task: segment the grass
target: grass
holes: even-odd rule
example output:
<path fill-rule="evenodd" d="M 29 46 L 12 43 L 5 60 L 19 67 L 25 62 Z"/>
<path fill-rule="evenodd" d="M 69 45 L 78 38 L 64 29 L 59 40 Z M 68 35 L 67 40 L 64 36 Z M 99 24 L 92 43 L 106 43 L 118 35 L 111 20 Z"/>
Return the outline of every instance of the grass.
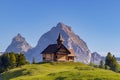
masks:
<path fill-rule="evenodd" d="M 94 68 L 90 66 L 80 63 L 68 62 L 52 62 L 54 63 L 50 63 L 36 64 L 31 64 L 27 65 L 17 68 L 11 70 L 7 72 L 5 72 L 1 75 L 3 75 L 2 80 L 120 80 L 120 73 L 116 73 L 112 71 L 108 70 L 101 69 L 97 68 Z"/>

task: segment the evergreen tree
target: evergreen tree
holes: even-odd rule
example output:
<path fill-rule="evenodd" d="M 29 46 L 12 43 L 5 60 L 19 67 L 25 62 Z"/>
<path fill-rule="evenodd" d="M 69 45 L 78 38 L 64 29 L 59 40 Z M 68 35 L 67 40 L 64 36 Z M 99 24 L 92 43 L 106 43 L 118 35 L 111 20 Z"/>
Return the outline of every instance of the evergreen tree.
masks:
<path fill-rule="evenodd" d="M 20 53 L 18 56 L 18 66 L 24 65 L 26 63 L 26 59 L 24 55 L 25 54 Z"/>
<path fill-rule="evenodd" d="M 16 67 L 18 67 L 18 62 L 19 58 L 18 60 L 19 54 L 15 54 L 16 60 Z"/>
<path fill-rule="evenodd" d="M 104 63 L 102 59 L 100 62 L 99 68 L 104 68 Z"/>
<path fill-rule="evenodd" d="M 6 70 L 9 68 L 10 64 L 10 57 L 8 53 L 6 53 L 2 55 L 1 59 L 2 63 L 2 67 Z"/>
<path fill-rule="evenodd" d="M 26 59 L 24 55 L 25 54 L 16 54 L 13 52 L 9 53 L 5 53 L 1 56 L 0 57 L 0 73 L 1 73 L 9 69 L 20 66 L 26 64 Z"/>
<path fill-rule="evenodd" d="M 32 62 L 34 65 L 36 62 L 34 56 Z"/>
<path fill-rule="evenodd" d="M 105 65 L 110 67 L 111 66 L 111 62 L 112 56 L 110 52 L 109 51 L 106 57 L 105 64 Z"/>
<path fill-rule="evenodd" d="M 0 56 L 0 67 L 2 64 L 1 57 L 3 56 Z"/>
<path fill-rule="evenodd" d="M 16 67 L 16 60 L 15 53 L 13 52 L 8 54 L 10 55 L 10 67 L 12 68 Z"/>
<path fill-rule="evenodd" d="M 118 68 L 119 66 L 117 61 L 114 55 L 113 56 L 111 62 L 112 62 L 111 66 L 111 70 L 116 71 L 114 72 L 118 72 Z"/>
<path fill-rule="evenodd" d="M 105 63 L 106 69 L 108 65 L 109 68 L 110 66 L 110 70 L 112 70 L 116 72 L 118 72 L 118 63 L 114 55 L 112 56 L 110 52 L 109 52 L 106 57 Z"/>

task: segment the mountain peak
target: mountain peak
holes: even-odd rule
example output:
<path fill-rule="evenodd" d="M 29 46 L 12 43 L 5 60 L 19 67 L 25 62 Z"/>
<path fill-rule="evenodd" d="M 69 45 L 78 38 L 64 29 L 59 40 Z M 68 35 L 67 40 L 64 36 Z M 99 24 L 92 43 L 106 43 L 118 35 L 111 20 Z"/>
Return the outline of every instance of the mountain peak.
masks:
<path fill-rule="evenodd" d="M 22 34 L 18 33 L 17 36 L 21 37 L 21 35 Z"/>
<path fill-rule="evenodd" d="M 63 24 L 65 23 L 59 22 L 56 26 L 57 29 L 61 29 L 67 32 L 71 31 L 70 32 L 72 31 L 70 26 Z"/>
<path fill-rule="evenodd" d="M 57 25 L 57 27 L 61 27 L 65 26 L 65 24 L 61 22 L 60 21 Z"/>
<path fill-rule="evenodd" d="M 23 53 L 28 51 L 28 50 L 32 48 L 27 42 L 24 37 L 23 38 L 19 32 L 17 35 L 18 36 L 16 36 L 13 38 L 11 43 L 6 50 L 6 52 L 14 52 L 18 53 L 23 52 Z"/>
<path fill-rule="evenodd" d="M 91 56 L 90 51 L 87 46 L 85 42 L 72 31 L 70 26 L 66 25 L 63 23 L 59 22 L 56 26 L 56 27 L 51 28 L 51 30 L 50 30 L 44 34 L 43 34 L 39 40 L 37 45 L 36 46 L 32 51 L 29 56 L 28 59 L 32 61 L 33 60 L 31 60 L 33 56 L 35 57 L 37 61 L 41 61 L 43 59 L 41 58 L 43 57 L 39 56 L 42 51 L 49 45 L 52 44 L 56 44 L 56 40 L 59 34 L 59 32 L 62 36 L 62 40 L 64 40 L 63 44 L 67 47 L 65 48 L 72 49 L 75 51 L 75 52 L 77 56 L 75 59 L 75 61 L 81 61 L 79 62 L 89 63 L 90 61 Z M 31 54 L 34 53 L 34 55 Z"/>
<path fill-rule="evenodd" d="M 22 34 L 18 33 L 17 36 L 16 35 L 13 39 L 13 41 L 24 42 L 25 40 L 25 38 L 20 35 Z"/>
<path fill-rule="evenodd" d="M 102 60 L 102 56 L 98 53 L 97 52 L 93 52 L 91 55 L 91 63 L 93 63 L 97 65 L 99 65 L 100 61 Z"/>

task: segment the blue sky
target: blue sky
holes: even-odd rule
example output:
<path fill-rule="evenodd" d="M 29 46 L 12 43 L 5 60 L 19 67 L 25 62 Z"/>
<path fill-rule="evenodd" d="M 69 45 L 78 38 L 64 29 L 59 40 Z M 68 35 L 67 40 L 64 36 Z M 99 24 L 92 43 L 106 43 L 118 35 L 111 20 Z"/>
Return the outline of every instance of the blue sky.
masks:
<path fill-rule="evenodd" d="M 18 34 L 16 33 L 21 33 L 32 46 L 35 46 L 41 35 L 48 31 L 49 30 L 59 22 L 62 22 L 67 25 L 70 25 L 75 33 L 79 35 L 87 44 L 91 52 L 97 51 L 98 52 L 102 55 L 106 55 L 109 51 L 116 56 L 119 56 L 120 52 L 120 0 L 0 0 L 0 52 L 4 51 L 11 42 L 12 38 Z"/>

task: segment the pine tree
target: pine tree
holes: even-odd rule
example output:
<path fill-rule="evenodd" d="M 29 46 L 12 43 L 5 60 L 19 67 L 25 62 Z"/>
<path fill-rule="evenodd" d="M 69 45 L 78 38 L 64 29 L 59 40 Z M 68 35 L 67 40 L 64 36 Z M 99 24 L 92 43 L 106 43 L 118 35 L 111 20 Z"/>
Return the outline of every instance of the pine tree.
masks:
<path fill-rule="evenodd" d="M 1 57 L 3 56 L 0 56 L 0 66 L 2 66 L 2 64 Z"/>
<path fill-rule="evenodd" d="M 9 52 L 11 53 L 5 53 L 1 56 L 0 57 L 0 73 L 1 73 L 8 70 L 9 69 L 20 66 L 26 64 L 26 59 L 24 55 L 25 54 L 16 54 L 13 52 Z"/>
<path fill-rule="evenodd" d="M 118 63 L 114 55 L 112 56 L 110 52 L 109 52 L 106 57 L 105 64 L 106 69 L 108 67 L 110 67 L 110 70 L 112 70 L 116 72 L 118 72 Z"/>
<path fill-rule="evenodd" d="M 114 70 L 112 71 L 118 72 L 118 66 L 119 68 L 118 63 L 114 55 L 113 56 L 111 62 L 112 62 L 111 66 L 111 70 Z"/>
<path fill-rule="evenodd" d="M 20 66 L 25 64 L 26 63 L 26 59 L 24 55 L 25 54 L 20 53 L 18 56 L 18 62 L 17 66 Z"/>
<path fill-rule="evenodd" d="M 19 58 L 19 54 L 15 54 L 16 62 L 16 67 L 18 67 L 18 63 L 19 59 L 18 56 Z"/>
<path fill-rule="evenodd" d="M 2 55 L 1 60 L 2 64 L 1 62 L 3 68 L 6 70 L 10 67 L 10 57 L 8 53 L 6 53 Z"/>
<path fill-rule="evenodd" d="M 105 65 L 110 67 L 111 66 L 111 62 L 112 56 L 110 52 L 109 51 L 106 57 L 105 64 Z"/>
<path fill-rule="evenodd" d="M 32 62 L 34 65 L 36 62 L 34 56 Z"/>
<path fill-rule="evenodd" d="M 99 68 L 104 68 L 104 63 L 102 59 L 100 62 Z"/>
<path fill-rule="evenodd" d="M 12 68 L 16 67 L 16 60 L 15 53 L 13 52 L 8 54 L 10 55 L 10 67 Z"/>

